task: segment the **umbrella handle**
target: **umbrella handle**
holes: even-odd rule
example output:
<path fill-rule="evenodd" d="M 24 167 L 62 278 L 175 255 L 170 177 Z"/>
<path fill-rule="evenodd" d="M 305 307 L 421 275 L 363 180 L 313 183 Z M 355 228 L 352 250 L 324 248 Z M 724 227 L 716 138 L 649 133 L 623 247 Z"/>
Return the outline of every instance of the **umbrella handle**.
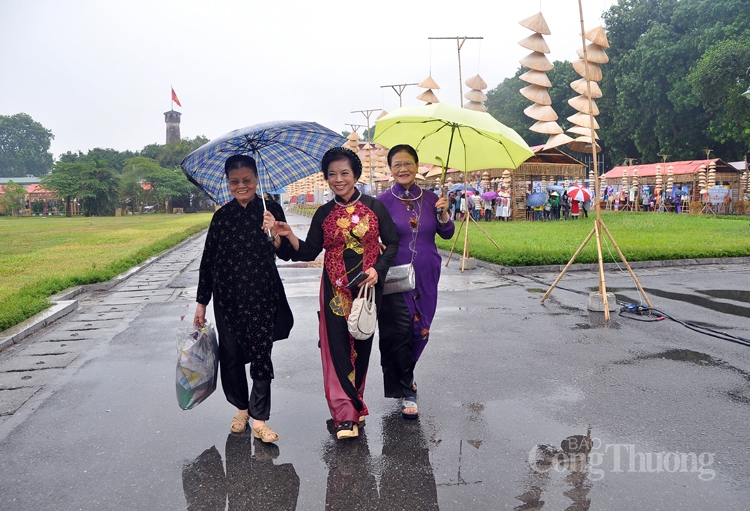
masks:
<path fill-rule="evenodd" d="M 435 159 L 439 161 L 441 165 L 442 170 L 441 175 L 441 197 L 445 197 L 445 179 L 447 169 L 445 167 L 442 160 L 439 156 L 435 156 Z M 436 208 L 436 213 L 439 222 L 442 216 L 443 212 L 443 208 Z"/>
<path fill-rule="evenodd" d="M 267 211 L 266 204 L 266 200 L 263 191 L 262 185 L 262 181 L 259 174 L 258 177 L 258 186 L 259 190 L 264 213 Z M 267 235 L 266 239 L 269 243 L 273 243 L 275 238 L 271 234 L 271 230 L 270 227 L 267 231 Z M 258 155 L 258 159 L 260 160 L 260 155 Z"/>

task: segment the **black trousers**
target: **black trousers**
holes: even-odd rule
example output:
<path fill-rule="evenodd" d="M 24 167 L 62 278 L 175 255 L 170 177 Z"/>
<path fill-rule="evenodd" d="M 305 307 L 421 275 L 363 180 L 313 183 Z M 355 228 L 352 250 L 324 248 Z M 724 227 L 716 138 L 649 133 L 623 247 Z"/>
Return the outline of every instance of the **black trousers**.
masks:
<path fill-rule="evenodd" d="M 253 419 L 266 421 L 270 418 L 271 400 L 271 379 L 261 380 L 253 380 L 252 391 L 248 394 L 248 383 L 246 365 L 249 361 L 247 354 L 228 329 L 221 312 L 215 311 L 219 342 L 220 362 L 220 374 L 223 391 L 228 402 L 240 410 L 248 409 L 248 413 Z"/>
<path fill-rule="evenodd" d="M 378 316 L 379 336 L 379 347 L 381 354 L 381 364 L 384 382 L 384 396 L 392 398 L 413 397 L 417 392 L 412 388 L 414 364 L 412 357 L 412 338 L 413 322 L 402 293 L 393 293 L 395 294 L 384 295 L 382 301 Z"/>

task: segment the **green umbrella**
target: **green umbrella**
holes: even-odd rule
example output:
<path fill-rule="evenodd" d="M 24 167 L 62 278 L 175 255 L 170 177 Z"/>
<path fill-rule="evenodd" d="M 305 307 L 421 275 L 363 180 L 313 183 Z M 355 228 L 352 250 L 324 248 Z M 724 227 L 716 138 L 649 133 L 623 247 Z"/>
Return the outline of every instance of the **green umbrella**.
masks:
<path fill-rule="evenodd" d="M 409 144 L 419 152 L 420 162 L 440 165 L 445 169 L 451 167 L 466 172 L 496 168 L 516 168 L 534 154 L 526 143 L 513 129 L 502 124 L 487 113 L 460 108 L 443 103 L 437 103 L 424 106 L 400 108 L 377 120 L 374 141 L 389 148 L 399 144 Z"/>

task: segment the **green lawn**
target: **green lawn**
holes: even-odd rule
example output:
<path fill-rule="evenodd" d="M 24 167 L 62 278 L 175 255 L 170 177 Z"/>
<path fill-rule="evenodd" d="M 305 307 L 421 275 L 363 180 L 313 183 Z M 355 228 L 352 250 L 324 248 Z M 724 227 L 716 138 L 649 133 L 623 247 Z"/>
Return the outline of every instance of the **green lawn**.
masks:
<path fill-rule="evenodd" d="M 173 215 L 155 214 L 120 217 L 26 217 L 20 218 L 0 217 L 0 332 L 50 306 L 47 297 L 67 288 L 78 285 L 106 281 L 160 252 L 171 247 L 209 225 L 212 214 Z"/>
<path fill-rule="evenodd" d="M 750 256 L 750 217 L 685 214 L 602 212 L 602 219 L 628 261 Z M 593 228 L 594 212 L 586 219 L 551 222 L 480 222 L 480 224 L 502 249 L 497 250 L 475 225 L 471 225 L 469 232 L 469 245 L 472 257 L 509 266 L 523 266 L 557 264 L 566 264 Z M 595 237 L 576 258 L 576 263 L 591 263 L 597 261 Z M 607 236 L 603 233 L 602 244 L 604 262 L 620 261 L 618 254 Z M 450 250 L 453 241 L 438 240 L 438 247 Z M 464 231 L 455 248 L 460 253 L 463 248 Z"/>

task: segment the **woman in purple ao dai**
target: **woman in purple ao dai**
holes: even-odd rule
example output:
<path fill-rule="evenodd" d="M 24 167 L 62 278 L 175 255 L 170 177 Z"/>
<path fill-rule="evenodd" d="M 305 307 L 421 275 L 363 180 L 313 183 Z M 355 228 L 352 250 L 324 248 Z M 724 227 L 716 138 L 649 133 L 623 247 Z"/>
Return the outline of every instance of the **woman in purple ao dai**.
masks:
<path fill-rule="evenodd" d="M 418 418 L 417 389 L 414 379 L 414 369 L 428 341 L 432 321 L 436 310 L 439 280 L 442 260 L 435 243 L 436 234 L 447 240 L 453 236 L 455 228 L 449 216 L 448 200 L 420 187 L 416 183 L 418 156 L 416 150 L 408 145 L 397 145 L 388 152 L 388 164 L 394 180 L 392 187 L 377 197 L 383 203 L 393 219 L 399 238 L 399 250 L 393 262 L 393 266 L 412 263 L 415 271 L 416 288 L 412 291 L 385 295 L 378 316 L 388 321 L 379 321 L 381 361 L 386 397 L 399 398 L 403 418 Z M 438 215 L 438 208 L 443 212 Z"/>

